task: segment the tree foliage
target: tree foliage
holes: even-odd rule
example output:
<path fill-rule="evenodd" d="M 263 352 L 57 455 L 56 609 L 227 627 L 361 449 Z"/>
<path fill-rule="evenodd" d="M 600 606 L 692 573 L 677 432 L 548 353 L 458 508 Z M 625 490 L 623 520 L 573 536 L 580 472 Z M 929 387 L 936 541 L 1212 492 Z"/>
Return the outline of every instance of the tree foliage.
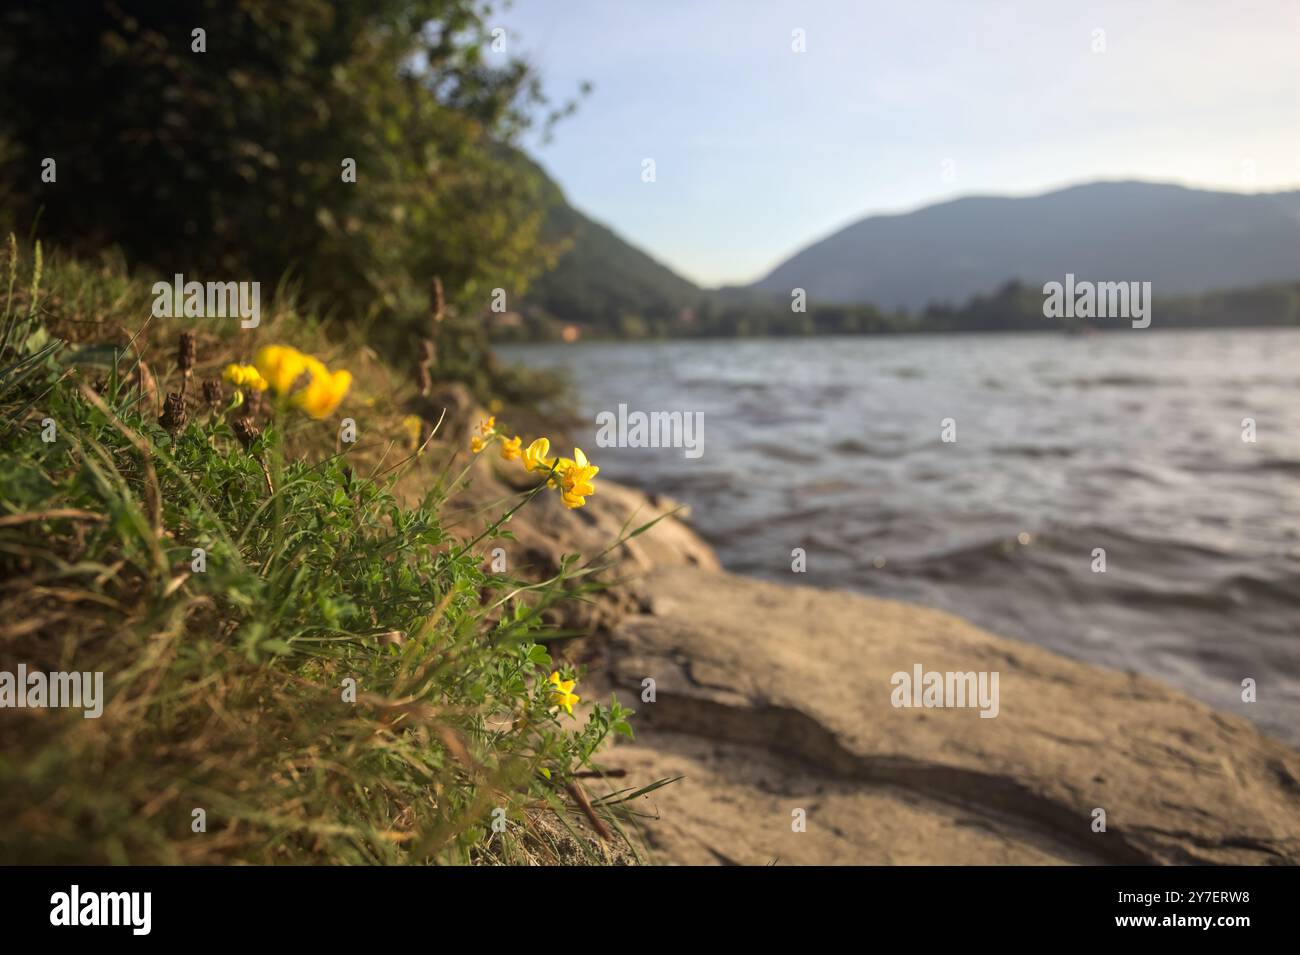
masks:
<path fill-rule="evenodd" d="M 526 63 L 491 49 L 492 8 L 474 0 L 369 0 L 361 4 L 322 0 L 172 0 L 157 3 L 95 0 L 70 4 L 31 4 L 0 14 L 0 158 L 5 159 L 0 195 L 10 219 L 81 253 L 117 244 L 132 262 L 200 278 L 278 281 L 289 273 L 307 295 L 345 317 L 425 315 L 431 276 L 440 276 L 452 304 L 481 308 L 493 287 L 520 289 L 550 262 L 542 235 L 541 177 L 509 147 L 524 128 L 546 118 L 547 103 Z M 55 159 L 57 180 L 42 182 L 42 160 Z M 356 161 L 356 183 L 344 182 L 343 160 Z"/>

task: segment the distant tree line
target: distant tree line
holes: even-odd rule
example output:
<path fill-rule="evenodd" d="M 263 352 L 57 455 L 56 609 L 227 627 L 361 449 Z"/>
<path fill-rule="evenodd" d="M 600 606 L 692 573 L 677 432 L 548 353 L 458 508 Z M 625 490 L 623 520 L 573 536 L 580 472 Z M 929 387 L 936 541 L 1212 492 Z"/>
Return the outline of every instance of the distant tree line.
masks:
<path fill-rule="evenodd" d="M 775 300 L 744 292 L 704 293 L 693 306 L 680 306 L 674 314 L 625 312 L 577 322 L 582 337 L 622 339 L 712 337 L 765 337 L 995 331 L 1069 331 L 1129 328 L 1128 322 L 1113 318 L 1065 320 L 1045 317 L 1043 289 L 1011 280 L 991 294 L 975 296 L 960 306 L 936 302 L 917 312 L 886 311 L 869 304 L 853 305 L 825 304 L 809 301 L 805 311 L 794 311 L 788 299 Z M 1152 306 L 1152 327 L 1169 328 L 1225 326 L 1300 326 L 1300 286 L 1300 282 L 1168 297 L 1155 296 Z M 538 309 L 501 336 L 521 340 L 557 340 L 570 322 Z"/>

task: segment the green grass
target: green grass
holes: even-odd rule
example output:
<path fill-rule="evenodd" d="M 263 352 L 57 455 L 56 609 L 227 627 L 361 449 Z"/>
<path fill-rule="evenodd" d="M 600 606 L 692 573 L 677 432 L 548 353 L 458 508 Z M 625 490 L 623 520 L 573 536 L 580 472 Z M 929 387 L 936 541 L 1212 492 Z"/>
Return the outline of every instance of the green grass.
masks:
<path fill-rule="evenodd" d="M 336 421 L 317 422 L 284 410 L 260 421 L 261 436 L 247 449 L 235 438 L 225 405 L 205 405 L 198 382 L 241 356 L 235 332 L 205 332 L 184 427 L 173 435 L 159 425 L 147 378 L 163 393 L 182 387 L 163 350 L 183 326 L 148 323 L 149 283 L 131 280 L 116 262 L 40 261 L 39 247 L 24 255 L 11 239 L 0 270 L 0 670 L 103 671 L 107 701 L 100 719 L 85 719 L 79 710 L 0 709 L 0 863 L 341 863 L 606 862 L 637 857 L 623 805 L 635 793 L 585 802 L 577 775 L 598 773 L 591 757 L 611 732 L 630 732 L 627 712 L 613 700 L 574 720 L 549 703 L 546 609 L 586 585 L 575 560 L 558 579 L 538 585 L 487 572 L 466 528 L 447 529 L 440 514 L 456 480 L 431 481 L 419 506 L 401 506 L 392 489 L 417 460 L 390 441 L 379 458 L 337 443 Z M 278 339 L 304 349 L 332 347 L 313 324 L 283 305 L 269 326 Z M 396 402 L 378 389 L 364 421 L 374 431 L 395 430 Z M 386 376 L 383 365 L 353 342 L 348 352 Z M 197 809 L 206 813 L 206 832 L 193 831 Z M 361 373 L 353 400 L 366 401 Z M 489 523 L 487 541 L 507 533 Z"/>

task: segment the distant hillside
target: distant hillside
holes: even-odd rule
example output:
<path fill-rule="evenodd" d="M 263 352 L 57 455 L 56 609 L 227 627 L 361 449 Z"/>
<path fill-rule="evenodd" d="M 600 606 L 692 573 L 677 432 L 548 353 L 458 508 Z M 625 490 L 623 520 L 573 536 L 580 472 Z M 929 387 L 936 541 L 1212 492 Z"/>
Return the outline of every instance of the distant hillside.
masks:
<path fill-rule="evenodd" d="M 557 185 L 548 178 L 548 210 L 542 235 L 548 240 L 566 240 L 571 244 L 552 270 L 534 282 L 523 299 L 526 310 L 542 312 L 554 320 L 594 326 L 609 334 L 639 337 L 650 326 L 658 326 L 676 319 L 683 308 L 696 306 L 704 294 L 701 289 L 619 237 L 616 233 L 572 208 Z"/>
<path fill-rule="evenodd" d="M 1134 182 L 1098 182 L 1025 198 L 969 197 L 933 205 L 907 214 L 870 216 L 795 254 L 748 290 L 785 296 L 795 287 L 806 289 L 810 301 L 829 303 L 872 303 L 882 308 L 917 310 L 932 302 L 963 303 L 974 295 L 993 292 L 1011 278 L 1037 285 L 1072 272 L 1080 279 L 1151 281 L 1155 295 L 1197 294 L 1214 289 L 1236 288 L 1300 279 L 1300 192 L 1247 195 L 1196 190 L 1174 185 Z"/>

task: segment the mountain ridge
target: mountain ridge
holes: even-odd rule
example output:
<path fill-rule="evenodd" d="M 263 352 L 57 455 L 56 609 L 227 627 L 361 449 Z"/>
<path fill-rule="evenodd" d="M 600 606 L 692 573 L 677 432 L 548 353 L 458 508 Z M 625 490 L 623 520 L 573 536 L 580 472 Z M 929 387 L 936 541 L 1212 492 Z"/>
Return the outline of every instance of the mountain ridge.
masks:
<path fill-rule="evenodd" d="M 793 287 L 805 288 L 810 299 L 841 304 L 873 303 L 881 307 L 915 310 L 937 301 L 958 302 L 992 290 L 1011 278 L 1033 283 L 1062 278 L 1067 272 L 1095 280 L 1149 280 L 1163 294 L 1188 294 L 1288 280 L 1300 277 L 1300 190 L 1246 194 L 1197 189 L 1181 185 L 1130 180 L 1104 180 L 1068 186 L 1029 196 L 970 195 L 933 203 L 908 212 L 868 215 L 798 250 L 744 290 L 787 295 Z"/>
<path fill-rule="evenodd" d="M 584 335 L 632 339 L 663 335 L 691 335 L 879 331 L 912 328 L 906 315 L 919 316 L 936 328 L 1020 327 L 1041 309 L 1021 301 L 1048 281 L 1145 281 L 1156 298 L 1176 305 L 1177 317 L 1164 308 L 1165 318 L 1189 324 L 1286 324 L 1294 321 L 1296 288 L 1300 288 L 1300 190 L 1245 194 L 1134 180 L 1098 180 L 1025 196 L 981 194 L 954 197 L 911 210 L 867 215 L 798 250 L 753 284 L 700 288 L 605 225 L 570 204 L 560 186 L 536 163 L 524 156 L 542 179 L 546 237 L 560 252 L 554 267 L 537 279 L 522 297 L 523 326 L 499 333 L 519 337 L 558 337 L 567 325 L 580 326 Z M 790 293 L 804 288 L 812 315 L 791 314 Z"/>

